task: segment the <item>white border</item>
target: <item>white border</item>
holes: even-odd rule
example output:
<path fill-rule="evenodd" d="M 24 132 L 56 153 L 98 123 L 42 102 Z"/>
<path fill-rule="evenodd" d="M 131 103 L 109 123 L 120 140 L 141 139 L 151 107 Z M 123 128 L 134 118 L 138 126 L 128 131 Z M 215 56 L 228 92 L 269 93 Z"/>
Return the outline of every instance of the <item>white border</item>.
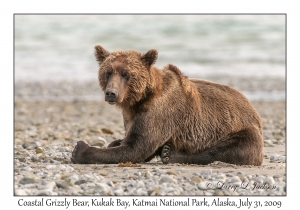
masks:
<path fill-rule="evenodd" d="M 1 28 L 1 53 L 0 57 L 1 63 L 1 121 L 1 168 L 1 176 L 2 180 L 0 205 L 6 209 L 10 209 L 18 207 L 17 202 L 20 197 L 13 197 L 13 154 L 12 150 L 13 146 L 13 14 L 16 13 L 287 13 L 287 25 L 287 91 L 287 153 L 288 178 L 287 197 L 271 197 L 270 200 L 282 200 L 284 205 L 281 209 L 298 206 L 299 178 L 298 154 L 299 136 L 298 132 L 299 128 L 299 95 L 300 97 L 299 76 L 299 24 L 300 20 L 298 6 L 295 1 L 259 1 L 255 0 L 249 1 L 231 0 L 224 1 L 220 0 L 200 1 L 178 1 L 166 2 L 154 0 L 150 1 L 103 1 L 97 0 L 76 2 L 56 0 L 50 1 L 36 1 L 32 0 L 22 1 L 11 1 L 1 2 L 1 16 L 0 20 Z M 252 200 L 256 199 L 262 201 L 268 199 L 265 197 L 251 197 Z M 81 197 L 82 200 L 90 200 L 90 198 L 85 197 Z M 231 197 L 231 199 L 240 199 L 235 197 Z"/>

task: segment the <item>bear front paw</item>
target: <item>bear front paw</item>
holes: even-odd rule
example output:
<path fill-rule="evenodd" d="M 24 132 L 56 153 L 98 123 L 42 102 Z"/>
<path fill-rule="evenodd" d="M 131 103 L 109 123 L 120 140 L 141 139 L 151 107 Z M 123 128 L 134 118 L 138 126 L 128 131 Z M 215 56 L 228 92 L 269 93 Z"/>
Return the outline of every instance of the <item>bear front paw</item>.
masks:
<path fill-rule="evenodd" d="M 89 145 L 82 141 L 78 141 L 77 144 L 72 152 L 72 156 L 71 159 L 72 163 L 76 164 L 85 163 L 85 160 L 83 156 L 83 152 L 89 147 Z"/>

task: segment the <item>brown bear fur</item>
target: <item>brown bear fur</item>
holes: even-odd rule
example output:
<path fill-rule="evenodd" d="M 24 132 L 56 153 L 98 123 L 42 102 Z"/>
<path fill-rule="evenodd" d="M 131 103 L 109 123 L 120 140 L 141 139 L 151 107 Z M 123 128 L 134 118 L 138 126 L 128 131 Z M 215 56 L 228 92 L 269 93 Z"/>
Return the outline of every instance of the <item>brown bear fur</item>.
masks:
<path fill-rule="evenodd" d="M 102 89 L 105 93 L 105 99 L 111 104 L 116 104 L 122 111 L 126 133 L 124 139 L 113 142 L 106 148 L 102 149 L 91 147 L 82 141 L 78 142 L 72 154 L 72 163 L 99 163 L 140 162 L 147 161 L 156 155 L 161 155 L 163 163 L 172 162 L 206 164 L 216 161 L 221 161 L 241 165 L 261 165 L 263 157 L 262 150 L 263 145 L 262 136 L 262 124 L 258 113 L 247 99 L 239 92 L 231 87 L 199 79 L 189 79 L 182 74 L 178 68 L 170 64 L 166 66 L 161 70 L 153 66 L 157 58 L 157 51 L 153 49 L 144 54 L 133 50 L 122 51 L 118 50 L 110 53 L 98 44 L 95 48 L 95 55 L 99 65 L 99 82 Z"/>

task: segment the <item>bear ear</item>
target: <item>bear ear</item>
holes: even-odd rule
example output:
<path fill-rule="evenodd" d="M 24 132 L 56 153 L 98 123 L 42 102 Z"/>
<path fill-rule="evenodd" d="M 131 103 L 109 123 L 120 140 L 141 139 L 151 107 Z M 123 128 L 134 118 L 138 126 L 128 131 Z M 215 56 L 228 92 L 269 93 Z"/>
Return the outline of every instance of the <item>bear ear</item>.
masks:
<path fill-rule="evenodd" d="M 150 49 L 150 50 L 143 55 L 142 55 L 141 59 L 144 64 L 148 67 L 149 67 L 153 64 L 154 64 L 157 59 L 158 55 L 158 53 L 156 49 Z"/>
<path fill-rule="evenodd" d="M 99 63 L 103 62 L 109 55 L 110 53 L 104 49 L 101 45 L 96 45 L 94 49 L 95 49 L 94 56 L 95 54 L 96 59 Z"/>

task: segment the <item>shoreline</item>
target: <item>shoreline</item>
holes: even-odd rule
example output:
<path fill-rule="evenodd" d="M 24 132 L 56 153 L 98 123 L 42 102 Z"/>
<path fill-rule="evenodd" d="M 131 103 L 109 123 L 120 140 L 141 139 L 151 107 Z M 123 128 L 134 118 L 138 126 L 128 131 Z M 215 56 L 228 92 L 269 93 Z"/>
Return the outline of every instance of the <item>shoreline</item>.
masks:
<path fill-rule="evenodd" d="M 76 80 L 67 80 L 55 81 L 51 80 L 41 81 L 24 81 L 26 80 L 15 81 L 14 89 L 15 99 L 36 100 L 96 100 L 100 101 L 103 100 L 103 95 L 97 79 L 93 80 L 84 80 L 80 81 Z M 230 86 L 238 90 L 251 100 L 285 100 L 286 86 L 286 81 L 284 78 L 276 77 L 229 77 L 224 75 L 224 76 L 205 77 L 201 79 L 210 81 Z"/>

